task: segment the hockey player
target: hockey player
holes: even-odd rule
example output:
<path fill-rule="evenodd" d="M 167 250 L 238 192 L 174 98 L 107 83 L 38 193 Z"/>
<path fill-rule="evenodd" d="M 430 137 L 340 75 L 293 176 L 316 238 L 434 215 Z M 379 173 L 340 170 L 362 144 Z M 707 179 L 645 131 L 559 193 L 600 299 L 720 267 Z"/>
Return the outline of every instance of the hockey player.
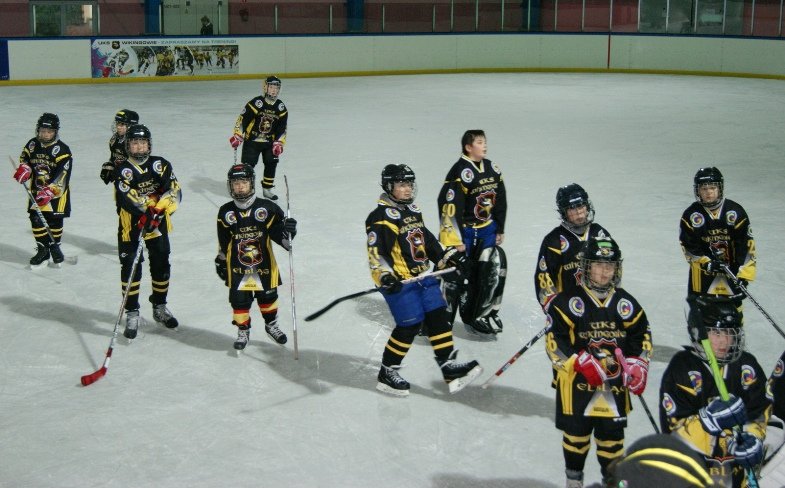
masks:
<path fill-rule="evenodd" d="M 466 253 L 470 263 L 470 269 L 465 284 L 445 284 L 445 292 L 448 302 L 450 321 L 454 320 L 459 302 L 462 321 L 478 332 L 488 334 L 500 333 L 503 326 L 499 314 L 506 276 L 506 255 L 500 246 L 503 241 L 507 208 L 506 191 L 500 168 L 485 157 L 487 152 L 487 140 L 483 130 L 467 130 L 461 140 L 462 155 L 449 171 L 438 197 L 439 212 L 441 219 L 439 237 L 441 243 Z"/>
<path fill-rule="evenodd" d="M 382 356 L 382 365 L 379 372 L 377 390 L 394 395 L 405 396 L 409 394 L 410 384 L 398 374 L 402 362 L 421 327 L 425 328 L 437 362 L 451 394 L 460 391 L 481 373 L 482 369 L 477 362 L 458 363 L 451 327 L 448 321 L 445 302 L 437 278 L 431 277 L 412 283 L 402 284 L 401 280 L 415 277 L 429 270 L 431 261 L 441 268 L 453 266 L 460 270 L 465 267 L 465 255 L 453 247 L 444 248 L 425 226 L 421 211 L 414 202 L 416 195 L 415 175 L 409 166 L 402 164 L 389 164 L 382 170 L 381 185 L 384 191 L 379 198 L 376 209 L 371 212 L 366 220 L 367 248 L 371 275 L 376 284 L 382 288 L 382 294 L 394 318 L 395 326 L 389 338 Z"/>
<path fill-rule="evenodd" d="M 128 299 L 125 305 L 126 321 L 124 336 L 129 339 L 135 339 L 140 324 L 139 303 L 139 291 L 143 267 L 137 266 L 134 276 L 129 277 L 141 233 L 148 251 L 150 273 L 152 282 L 152 292 L 149 299 L 153 306 L 153 316 L 155 321 L 171 329 L 177 328 L 179 324 L 166 305 L 170 278 L 170 249 L 169 234 L 172 230 L 171 215 L 177 210 L 181 197 L 181 188 L 173 172 L 171 163 L 163 157 L 151 155 L 152 147 L 152 134 L 145 125 L 131 125 L 126 134 L 126 147 L 127 159 L 117 167 L 117 178 L 115 182 L 116 205 L 119 218 L 118 235 L 118 249 L 121 265 L 121 279 L 123 290 L 130 285 Z"/>
<path fill-rule="evenodd" d="M 28 198 L 27 208 L 34 238 L 36 242 L 37 252 L 29 261 L 32 268 L 42 267 L 50 258 L 57 264 L 64 262 L 64 256 L 59 246 L 63 233 L 64 219 L 70 216 L 70 182 L 73 160 L 70 148 L 59 139 L 60 119 L 55 113 L 44 113 L 38 118 L 35 137 L 29 140 L 23 149 L 19 159 L 19 164 L 13 176 L 16 181 L 23 185 L 30 179 L 30 191 L 35 197 L 35 205 Z M 41 222 L 35 208 L 37 204 L 46 222 Z M 51 238 L 47 230 L 47 225 L 51 233 Z"/>
<path fill-rule="evenodd" d="M 109 149 L 110 153 L 109 160 L 103 164 L 100 173 L 101 180 L 107 185 L 116 180 L 118 165 L 127 159 L 125 144 L 125 137 L 128 129 L 131 125 L 138 124 L 139 118 L 137 112 L 127 109 L 122 109 L 115 114 L 113 126 L 113 133 L 109 141 Z"/>
<path fill-rule="evenodd" d="M 630 393 L 641 395 L 645 389 L 652 346 L 649 325 L 645 312 L 633 296 L 620 287 L 622 272 L 622 254 L 617 244 L 611 237 L 590 237 L 584 244 L 579 256 L 582 285 L 572 292 L 561 292 L 551 299 L 546 308 L 547 320 L 551 327 L 547 335 L 546 350 L 556 374 L 552 385 L 556 390 L 556 428 L 564 432 L 562 442 L 568 488 L 579 488 L 583 486 L 583 472 L 593 433 L 602 474 L 604 479 L 609 476 L 608 465 L 622 454 L 628 413 L 631 409 Z M 615 355 L 616 348 L 621 350 L 630 375 L 625 374 Z"/>
<path fill-rule="evenodd" d="M 236 150 L 242 144 L 241 162 L 249 165 L 254 169 L 261 153 L 264 169 L 262 183 L 263 196 L 274 201 L 278 198 L 273 191 L 276 169 L 280 157 L 284 150 L 286 139 L 288 116 L 288 110 L 282 100 L 278 99 L 281 88 L 281 81 L 277 76 L 271 75 L 266 78 L 263 87 L 263 94 L 254 98 L 247 103 L 237 119 L 233 133 L 229 140 L 231 146 Z"/>
<path fill-rule="evenodd" d="M 766 453 L 764 465 L 761 471 L 761 488 L 780 488 L 785 486 L 785 450 L 783 446 L 785 442 L 785 351 L 777 361 L 767 383 L 767 397 L 772 403 L 772 414 L 768 422 L 764 445 Z"/>
<path fill-rule="evenodd" d="M 680 224 L 680 242 L 684 255 L 690 266 L 688 281 L 688 297 L 694 297 L 702 295 L 734 295 L 742 299 L 741 291 L 735 289 L 723 269 L 724 264 L 746 285 L 756 277 L 756 251 L 749 218 L 743 207 L 734 201 L 724 198 L 724 179 L 719 169 L 715 167 L 705 167 L 698 170 L 694 178 L 694 193 L 697 201 L 690 205 L 683 213 Z"/>
<path fill-rule="evenodd" d="M 766 377 L 755 357 L 744 350 L 745 342 L 742 314 L 731 299 L 710 300 L 706 297 L 693 301 L 688 317 L 688 328 L 692 344 L 672 357 L 663 375 L 660 391 L 660 418 L 663 431 L 677 436 L 705 457 L 710 473 L 718 486 L 746 487 L 744 470 L 756 467 L 763 459 L 763 441 L 771 404 L 765 394 Z M 721 370 L 721 375 L 730 396 L 729 401 L 723 401 L 712 373 L 707 354 L 700 340 L 702 327 L 707 333 L 709 342 Z M 734 435 L 734 427 L 741 428 L 742 432 Z"/>
<path fill-rule="evenodd" d="M 578 255 L 584 243 L 591 237 L 609 237 L 608 231 L 594 221 L 594 209 L 587 192 L 578 184 L 572 183 L 558 189 L 556 195 L 556 205 L 561 218 L 561 224 L 548 233 L 543 240 L 540 248 L 538 261 L 534 276 L 534 285 L 537 298 L 543 308 L 556 293 L 562 292 L 573 293 L 581 284 Z"/>
<path fill-rule="evenodd" d="M 277 289 L 281 282 L 279 271 L 272 249 L 271 241 L 288 250 L 297 231 L 295 219 L 285 218 L 284 213 L 278 205 L 267 199 L 255 197 L 254 170 L 250 165 L 236 164 L 230 168 L 227 178 L 227 186 L 232 200 L 219 209 L 217 223 L 219 251 L 215 259 L 216 272 L 229 288 L 229 301 L 233 309 L 233 324 L 238 328 L 238 335 L 233 347 L 238 351 L 244 349 L 249 341 L 251 325 L 250 310 L 255 298 L 264 320 L 266 333 L 278 344 L 285 344 L 288 338 L 278 325 L 278 298 Z"/>

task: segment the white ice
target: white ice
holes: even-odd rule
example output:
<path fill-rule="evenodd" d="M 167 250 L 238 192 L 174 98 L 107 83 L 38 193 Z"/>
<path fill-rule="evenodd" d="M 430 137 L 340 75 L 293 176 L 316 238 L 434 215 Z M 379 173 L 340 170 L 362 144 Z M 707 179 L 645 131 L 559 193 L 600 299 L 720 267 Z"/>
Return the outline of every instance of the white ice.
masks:
<path fill-rule="evenodd" d="M 692 177 L 699 166 L 717 165 L 726 177 L 726 196 L 741 203 L 751 216 L 759 258 L 759 275 L 751 290 L 762 306 L 783 326 L 785 203 L 785 83 L 773 80 L 635 75 L 567 74 L 460 74 L 284 80 L 281 96 L 291 110 L 288 143 L 280 164 L 277 191 L 283 197 L 283 174 L 289 176 L 292 215 L 300 222 L 294 253 L 299 361 L 293 358 L 288 256 L 276 247 L 284 283 L 280 290 L 280 319 L 291 341 L 281 348 L 265 335 L 256 309 L 250 345 L 239 359 L 232 349 L 235 333 L 226 290 L 213 272 L 217 207 L 228 200 L 225 178 L 234 157 L 227 140 L 243 103 L 261 91 L 257 81 L 6 87 L 0 90 L 0 148 L 16 159 L 44 110 L 61 115 L 61 137 L 74 150 L 73 215 L 65 224 L 63 251 L 79 257 L 78 265 L 32 271 L 26 267 L 34 248 L 22 190 L 12 179 L 9 163 L 0 182 L 0 280 L 0 432 L 0 487 L 475 487 L 563 487 L 561 435 L 555 428 L 550 366 L 540 342 L 485 391 L 475 384 L 450 397 L 424 338 L 417 338 L 401 372 L 413 385 L 408 399 L 388 397 L 374 390 L 381 354 L 393 321 L 379 295 L 342 303 L 313 323 L 302 319 L 336 297 L 373 286 L 366 265 L 364 221 L 379 195 L 379 173 L 386 163 L 408 162 L 417 173 L 419 201 L 431 230 L 437 231 L 436 196 L 446 171 L 459 155 L 461 133 L 479 127 L 488 133 L 489 158 L 501 165 L 510 196 L 505 247 L 511 264 L 503 307 L 504 331 L 494 343 L 467 332 L 459 321 L 454 330 L 461 359 L 477 358 L 484 367 L 483 382 L 545 325 L 533 291 L 533 273 L 541 237 L 558 223 L 553 199 L 558 186 L 577 181 L 589 191 L 600 223 L 610 230 L 624 251 L 624 285 L 645 307 L 651 322 L 656 351 L 645 399 L 656 415 L 659 380 L 670 356 L 688 341 L 682 307 L 688 272 L 676 238 L 680 214 L 692 201 Z M 98 178 L 115 110 L 134 108 L 152 131 L 154 152 L 171 160 L 185 194 L 174 220 L 170 307 L 182 324 L 175 332 L 154 323 L 147 299 L 150 287 L 146 263 L 140 301 L 147 324 L 133 343 L 119 338 L 107 376 L 90 387 L 81 387 L 79 377 L 100 367 L 117 317 L 121 296 L 116 241 L 117 220 L 110 190 Z M 769 372 L 785 342 L 749 301 L 745 306 L 749 347 Z M 627 434 L 628 443 L 654 430 L 636 400 Z M 593 448 L 587 463 L 587 481 L 600 480 Z"/>

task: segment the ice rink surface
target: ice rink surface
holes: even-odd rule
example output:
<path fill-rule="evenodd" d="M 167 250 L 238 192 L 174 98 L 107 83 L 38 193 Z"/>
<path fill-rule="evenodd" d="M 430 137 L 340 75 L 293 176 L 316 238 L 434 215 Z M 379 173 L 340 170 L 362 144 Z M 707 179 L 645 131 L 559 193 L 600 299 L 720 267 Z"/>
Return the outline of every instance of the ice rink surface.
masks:
<path fill-rule="evenodd" d="M 758 278 L 750 290 L 780 325 L 784 323 L 785 264 L 781 244 L 785 231 L 785 82 L 768 80 L 640 75 L 560 74 L 460 74 L 284 80 L 281 97 L 290 109 L 288 142 L 278 172 L 277 191 L 283 197 L 283 174 L 290 180 L 292 216 L 300 222 L 294 253 L 300 360 L 293 360 L 288 258 L 282 249 L 275 247 L 284 282 L 279 291 L 281 324 L 291 341 L 283 348 L 264 335 L 258 310 L 253 310 L 252 342 L 241 357 L 235 357 L 228 292 L 214 274 L 216 212 L 228 199 L 225 174 L 234 157 L 227 141 L 239 111 L 261 89 L 259 81 L 231 81 L 13 87 L 0 88 L 0 149 L 17 158 L 42 111 L 59 113 L 62 138 L 74 151 L 72 217 L 66 220 L 63 247 L 66 255 L 79 255 L 78 265 L 27 270 L 34 247 L 22 189 L 12 180 L 10 163 L 0 179 L 0 245 L 0 432 L 0 487 L 455 487 L 561 487 L 564 483 L 561 436 L 553 425 L 554 403 L 550 367 L 540 341 L 486 391 L 478 386 L 545 325 L 532 285 L 540 240 L 558 223 L 554 200 L 557 187 L 575 181 L 587 188 L 596 210 L 596 219 L 618 240 L 624 255 L 624 286 L 642 303 L 651 321 L 655 352 L 645 399 L 656 413 L 659 380 L 669 358 L 687 341 L 683 305 L 688 271 L 678 243 L 678 221 L 692 200 L 692 176 L 700 166 L 717 165 L 725 175 L 726 196 L 741 203 L 750 215 L 758 250 Z M 468 332 L 458 320 L 454 332 L 461 359 L 477 358 L 486 370 L 477 383 L 451 397 L 424 338 L 418 338 L 404 362 L 403 376 L 413 384 L 409 398 L 390 398 L 374 390 L 381 354 L 393 321 L 381 297 L 373 295 L 339 305 L 313 323 L 301 320 L 334 298 L 372 286 L 366 263 L 364 221 L 380 193 L 379 176 L 384 164 L 406 162 L 415 170 L 426 223 L 437 232 L 436 197 L 447 170 L 459 156 L 461 133 L 478 127 L 488 132 L 488 157 L 502 167 L 510 199 L 505 242 L 510 267 L 502 313 L 506 329 L 494 342 Z M 170 159 L 183 188 L 183 201 L 173 220 L 169 306 L 182 325 L 174 332 L 154 323 L 147 297 L 151 289 L 146 262 L 140 300 L 146 324 L 133 344 L 119 337 L 107 377 L 86 388 L 78 380 L 101 365 L 120 306 L 120 267 L 116 252 L 117 220 L 111 190 L 98 179 L 114 114 L 120 108 L 136 109 L 153 133 L 153 153 Z M 784 341 L 750 302 L 745 305 L 748 346 L 768 372 L 785 346 Z M 628 443 L 653 431 L 637 400 L 627 432 Z M 593 448 L 587 464 L 587 482 L 600 480 Z"/>

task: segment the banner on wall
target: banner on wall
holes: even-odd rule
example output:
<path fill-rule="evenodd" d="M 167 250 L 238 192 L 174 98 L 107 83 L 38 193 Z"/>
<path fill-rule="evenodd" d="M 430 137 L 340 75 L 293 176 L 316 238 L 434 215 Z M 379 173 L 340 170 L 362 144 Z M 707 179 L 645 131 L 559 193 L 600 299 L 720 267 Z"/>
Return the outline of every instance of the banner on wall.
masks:
<path fill-rule="evenodd" d="M 170 39 L 92 39 L 92 61 L 92 78 L 130 77 L 154 77 L 199 75 L 204 76 L 239 73 L 239 48 L 236 41 L 228 39 L 211 39 L 174 38 Z"/>

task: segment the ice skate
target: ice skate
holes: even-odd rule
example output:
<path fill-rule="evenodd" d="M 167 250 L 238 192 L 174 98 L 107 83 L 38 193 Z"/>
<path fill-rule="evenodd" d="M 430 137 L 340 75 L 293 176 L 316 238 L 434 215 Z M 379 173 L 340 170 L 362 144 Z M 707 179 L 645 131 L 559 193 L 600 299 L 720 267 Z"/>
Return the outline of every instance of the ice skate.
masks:
<path fill-rule="evenodd" d="M 378 382 L 376 388 L 378 390 L 385 393 L 397 396 L 409 396 L 410 385 L 406 380 L 401 377 L 398 371 L 401 367 L 400 365 L 388 366 L 382 365 L 378 375 Z"/>
<path fill-rule="evenodd" d="M 278 196 L 272 191 L 272 188 L 263 188 L 263 194 L 264 198 L 266 198 L 270 200 L 277 200 Z"/>
<path fill-rule="evenodd" d="M 499 317 L 495 313 L 484 317 L 477 318 L 470 326 L 473 331 L 481 334 L 494 335 L 502 332 L 503 328 L 503 325 Z"/>
<path fill-rule="evenodd" d="M 250 326 L 238 326 L 238 335 L 236 340 L 234 343 L 234 348 L 238 353 L 244 349 L 248 343 L 250 339 Z"/>
<path fill-rule="evenodd" d="M 134 310 L 130 311 L 126 311 L 126 326 L 123 335 L 128 339 L 132 339 L 136 338 L 140 321 L 140 315 L 138 310 Z"/>
<path fill-rule="evenodd" d="M 282 331 L 280 329 L 277 324 L 277 320 L 265 325 L 265 330 L 270 337 L 276 342 L 281 345 L 286 344 L 287 340 L 286 334 Z"/>
<path fill-rule="evenodd" d="M 31 269 L 37 269 L 46 265 L 50 258 L 50 253 L 49 248 L 45 245 L 41 243 L 37 243 L 37 254 L 32 257 L 29 261 Z"/>
<path fill-rule="evenodd" d="M 566 488 L 583 488 L 583 477 L 584 475 L 582 471 L 577 471 L 569 469 L 565 470 L 566 476 Z"/>
<path fill-rule="evenodd" d="M 50 244 L 49 249 L 52 260 L 58 267 L 65 259 L 64 255 L 61 249 L 59 244 Z"/>
<path fill-rule="evenodd" d="M 155 321 L 161 324 L 170 329 L 174 329 L 178 327 L 179 323 L 176 318 L 172 315 L 171 311 L 166 307 L 166 304 L 159 304 L 153 306 L 153 316 Z"/>
<path fill-rule="evenodd" d="M 450 394 L 455 394 L 467 386 L 482 373 L 483 369 L 475 359 L 469 362 L 462 363 L 456 362 L 457 350 L 453 350 L 448 359 L 444 360 L 437 358 L 436 360 L 440 367 L 445 381 L 448 385 Z"/>

